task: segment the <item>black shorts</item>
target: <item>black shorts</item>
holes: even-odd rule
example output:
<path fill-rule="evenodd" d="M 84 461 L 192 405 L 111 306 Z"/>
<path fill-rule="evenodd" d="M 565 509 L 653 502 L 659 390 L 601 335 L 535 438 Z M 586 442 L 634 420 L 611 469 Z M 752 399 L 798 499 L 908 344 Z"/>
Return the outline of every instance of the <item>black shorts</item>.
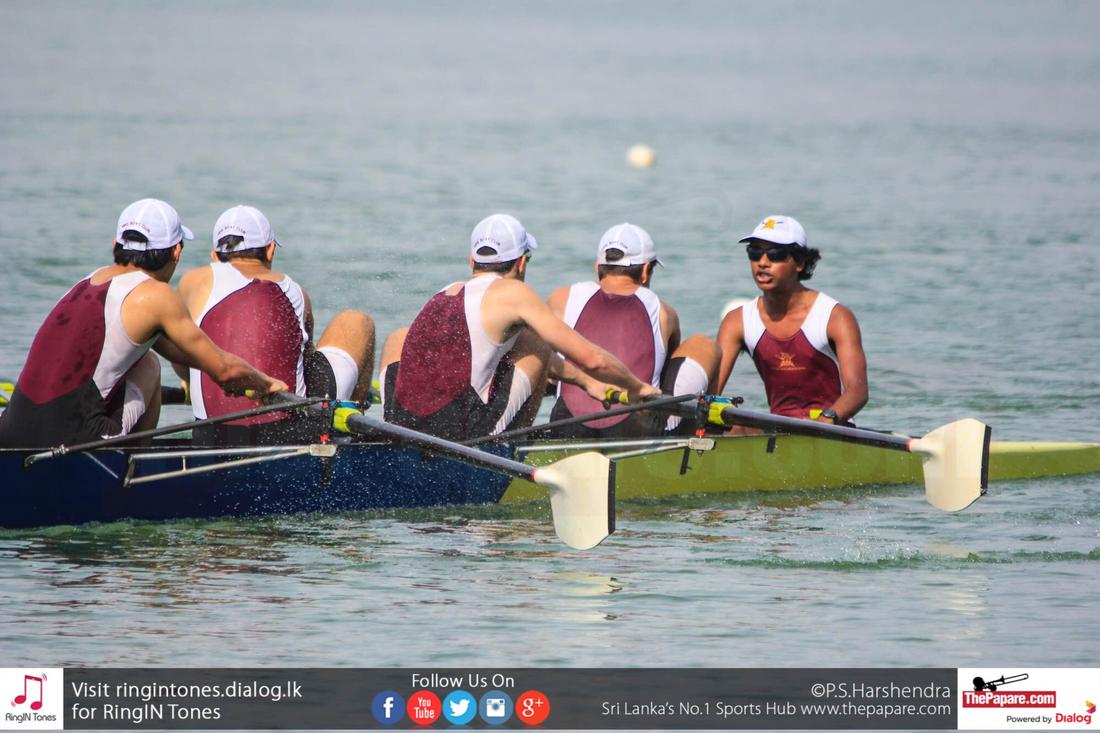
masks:
<path fill-rule="evenodd" d="M 396 398 L 396 383 L 400 362 L 391 363 L 383 372 L 385 402 L 383 406 L 385 421 L 448 440 L 459 442 L 488 435 L 492 432 L 508 408 L 515 367 L 511 359 L 505 356 L 498 365 L 491 388 L 489 402 L 485 403 L 473 388 L 469 387 L 456 398 L 433 414 L 421 417 L 406 410 Z M 503 428 L 512 429 L 515 420 Z M 520 415 L 523 410 L 517 410 L 516 415 Z"/>
<path fill-rule="evenodd" d="M 38 448 L 55 447 L 62 444 L 71 446 L 121 434 L 126 381 L 122 380 L 107 401 L 103 400 L 98 388 L 90 381 L 68 393 L 42 404 L 36 404 L 16 388 L 8 404 L 0 416 L 0 447 L 15 448 Z"/>

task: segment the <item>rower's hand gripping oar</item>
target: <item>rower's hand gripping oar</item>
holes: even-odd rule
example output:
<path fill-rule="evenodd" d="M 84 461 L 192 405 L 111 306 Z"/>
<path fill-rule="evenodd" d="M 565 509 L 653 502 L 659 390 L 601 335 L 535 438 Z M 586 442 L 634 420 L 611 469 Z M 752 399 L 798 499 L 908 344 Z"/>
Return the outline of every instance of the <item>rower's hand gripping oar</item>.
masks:
<path fill-rule="evenodd" d="M 545 466 L 535 467 L 400 426 L 378 420 L 350 407 L 336 407 L 333 420 L 335 430 L 347 433 L 385 435 L 400 443 L 416 446 L 434 453 L 510 476 L 522 478 L 547 487 L 549 492 L 555 532 L 564 543 L 576 549 L 588 549 L 601 543 L 615 528 L 614 503 L 614 468 L 607 456 L 594 452 L 580 453 Z M 295 396 L 286 396 L 291 401 L 302 399 Z"/>
<path fill-rule="evenodd" d="M 713 401 L 709 406 L 709 422 L 722 426 L 741 425 L 766 429 L 788 434 L 797 434 L 913 453 L 921 457 L 927 501 L 936 508 L 952 512 L 963 510 L 984 494 L 987 488 L 991 429 L 980 421 L 970 418 L 959 420 L 940 427 L 919 438 L 913 438 L 732 407 L 727 403 Z"/>

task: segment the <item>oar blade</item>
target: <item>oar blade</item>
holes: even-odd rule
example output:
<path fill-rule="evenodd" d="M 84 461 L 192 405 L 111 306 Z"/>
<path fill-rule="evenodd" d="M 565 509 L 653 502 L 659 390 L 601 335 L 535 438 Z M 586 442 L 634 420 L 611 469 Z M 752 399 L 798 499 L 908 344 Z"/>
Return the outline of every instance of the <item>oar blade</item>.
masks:
<path fill-rule="evenodd" d="M 536 470 L 533 477 L 535 482 L 548 488 L 556 534 L 564 543 L 576 549 L 589 549 L 601 543 L 615 528 L 614 505 L 614 466 L 607 456 L 594 452 L 587 452 L 571 456 Z"/>
<path fill-rule="evenodd" d="M 921 438 L 910 441 L 910 451 L 920 455 L 922 459 L 927 501 L 935 507 L 944 511 L 955 512 L 966 508 L 985 493 L 988 486 L 988 471 L 991 429 L 983 423 L 970 417 L 940 427 Z"/>

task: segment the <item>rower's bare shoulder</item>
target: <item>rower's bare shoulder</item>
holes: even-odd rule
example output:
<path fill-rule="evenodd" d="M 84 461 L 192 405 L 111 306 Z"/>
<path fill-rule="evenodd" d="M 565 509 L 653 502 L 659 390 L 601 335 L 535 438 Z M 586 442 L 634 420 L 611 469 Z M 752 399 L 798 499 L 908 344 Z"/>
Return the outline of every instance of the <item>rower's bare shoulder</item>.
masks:
<path fill-rule="evenodd" d="M 167 314 L 174 316 L 181 312 L 187 313 L 185 302 L 182 294 L 168 283 L 157 279 L 149 279 L 136 286 L 123 303 L 124 307 L 132 308 L 136 307 L 159 318 Z"/>
<path fill-rule="evenodd" d="M 849 324 L 858 326 L 858 322 L 854 313 L 851 309 L 844 305 L 837 303 L 833 308 L 829 320 L 831 326 L 833 323 L 844 324 Z"/>
<path fill-rule="evenodd" d="M 534 299 L 542 302 L 538 295 L 532 288 L 522 281 L 510 278 L 500 278 L 493 282 L 486 290 L 486 296 L 498 301 L 517 303 Z"/>
<path fill-rule="evenodd" d="M 204 266 L 187 271 L 181 277 L 178 289 L 183 293 L 200 287 L 212 281 L 212 272 L 209 266 Z"/>
<path fill-rule="evenodd" d="M 719 333 L 736 331 L 743 332 L 744 317 L 743 313 L 744 305 L 732 309 L 725 314 L 720 323 Z"/>
<path fill-rule="evenodd" d="M 743 305 L 735 308 L 726 313 L 721 322 L 716 336 L 716 340 L 720 348 L 727 352 L 735 353 L 739 351 L 744 340 Z"/>
<path fill-rule="evenodd" d="M 569 298 L 570 288 L 568 286 L 555 289 L 548 298 L 547 303 L 556 316 L 561 317 L 564 313 Z"/>
<path fill-rule="evenodd" d="M 174 290 L 170 284 L 156 279 L 151 278 L 142 282 L 135 287 L 132 292 L 132 296 L 144 300 L 180 300 L 179 293 Z"/>
<path fill-rule="evenodd" d="M 858 341 L 861 337 L 859 324 L 853 312 L 847 307 L 838 303 L 833 308 L 830 314 L 827 326 L 827 334 L 830 340 L 836 341 L 840 339 L 851 338 Z"/>

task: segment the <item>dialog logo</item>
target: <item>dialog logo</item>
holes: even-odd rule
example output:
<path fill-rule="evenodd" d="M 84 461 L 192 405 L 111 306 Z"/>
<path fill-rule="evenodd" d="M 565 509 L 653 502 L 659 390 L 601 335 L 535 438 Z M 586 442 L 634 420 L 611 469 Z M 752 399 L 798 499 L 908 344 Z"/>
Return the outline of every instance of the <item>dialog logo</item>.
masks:
<path fill-rule="evenodd" d="M 442 709 L 445 719 L 453 725 L 465 725 L 472 721 L 478 712 L 478 705 L 473 695 L 462 690 L 456 690 L 449 693 L 443 701 Z"/>
<path fill-rule="evenodd" d="M 0 706 L 3 711 L 0 728 L 5 730 L 28 729 L 60 729 L 64 727 L 64 693 L 63 670 L 59 668 L 40 669 L 4 668 L 0 670 L 0 693 L 7 704 Z"/>
<path fill-rule="evenodd" d="M 441 717 L 442 707 L 439 697 L 434 693 L 428 690 L 420 690 L 413 693 L 409 698 L 406 709 L 411 722 L 416 725 L 428 726 L 433 724 Z"/>
<path fill-rule="evenodd" d="M 489 725 L 497 725 L 507 722 L 513 715 L 513 702 L 510 696 L 502 691 L 495 690 L 485 693 L 481 698 L 478 711 L 481 718 Z"/>
<path fill-rule="evenodd" d="M 1090 714 L 1096 714 L 1096 704 L 1091 701 L 1085 700 L 1086 712 Z"/>
<path fill-rule="evenodd" d="M 550 703 L 546 695 L 536 690 L 530 690 L 521 694 L 517 699 L 515 705 L 515 713 L 517 718 L 526 725 L 535 726 L 540 725 L 548 718 L 550 711 Z"/>
<path fill-rule="evenodd" d="M 380 723 L 384 725 L 391 725 L 399 722 L 405 713 L 405 700 L 397 693 L 389 689 L 376 695 L 373 699 L 371 709 L 373 717 Z"/>

